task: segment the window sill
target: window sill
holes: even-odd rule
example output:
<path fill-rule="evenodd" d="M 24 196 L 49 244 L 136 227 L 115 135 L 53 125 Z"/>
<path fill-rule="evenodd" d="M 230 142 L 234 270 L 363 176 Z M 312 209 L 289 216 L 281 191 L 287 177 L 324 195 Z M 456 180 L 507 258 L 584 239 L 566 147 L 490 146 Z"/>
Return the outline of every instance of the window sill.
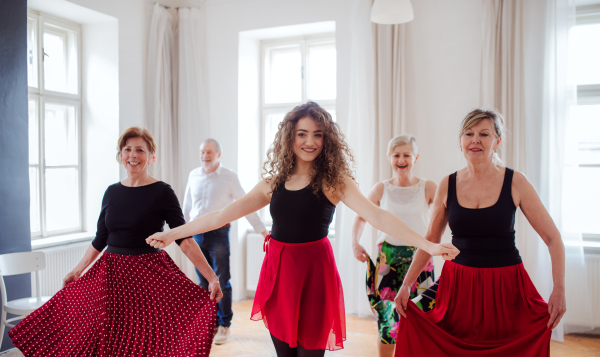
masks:
<path fill-rule="evenodd" d="M 31 241 L 32 250 L 36 250 L 53 247 L 66 245 L 74 243 L 89 241 L 93 240 L 95 236 L 95 232 L 80 232 L 76 233 L 62 235 L 46 238 L 36 239 Z"/>

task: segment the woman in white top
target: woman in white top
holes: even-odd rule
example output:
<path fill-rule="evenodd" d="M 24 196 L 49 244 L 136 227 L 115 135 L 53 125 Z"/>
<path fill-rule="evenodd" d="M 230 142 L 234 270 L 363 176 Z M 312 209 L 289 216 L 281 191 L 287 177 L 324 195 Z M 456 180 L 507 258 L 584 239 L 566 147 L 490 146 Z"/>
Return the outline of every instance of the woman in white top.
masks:
<path fill-rule="evenodd" d="M 378 349 L 380 357 L 393 356 L 395 347 L 399 318 L 394 306 L 394 299 L 410 266 L 416 248 L 379 230 L 377 238 L 378 251 L 377 266 L 373 264 L 364 248 L 359 243 L 366 221 L 358 215 L 354 222 L 352 233 L 353 237 L 353 249 L 356 259 L 369 264 L 367 272 L 367 292 L 373 312 L 377 316 L 379 335 Z M 434 182 L 415 177 L 412 170 L 419 157 L 416 139 L 411 135 L 400 135 L 392 139 L 388 145 L 388 156 L 394 175 L 391 179 L 377 183 L 368 195 L 370 201 L 395 215 L 418 234 L 425 234 L 429 223 L 429 207 L 434 198 L 436 186 Z M 432 260 L 430 261 L 411 289 L 411 298 L 415 297 L 433 284 L 434 280 Z M 429 310 L 431 306 L 421 306 L 424 310 Z"/>

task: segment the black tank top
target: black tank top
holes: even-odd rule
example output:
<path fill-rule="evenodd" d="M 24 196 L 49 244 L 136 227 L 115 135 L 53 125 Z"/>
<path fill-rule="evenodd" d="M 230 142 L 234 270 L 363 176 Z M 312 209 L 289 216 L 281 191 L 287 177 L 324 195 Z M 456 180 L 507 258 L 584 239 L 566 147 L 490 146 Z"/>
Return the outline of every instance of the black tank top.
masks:
<path fill-rule="evenodd" d="M 511 266 L 522 262 L 519 252 L 515 244 L 515 232 L 514 228 L 516 208 L 511 193 L 511 187 L 514 170 L 506 168 L 500 196 L 497 202 L 492 206 L 486 208 L 476 209 L 465 208 L 459 205 L 456 193 L 456 173 L 451 174 L 449 178 L 448 195 L 447 200 L 449 225 L 453 236 L 452 244 L 460 250 L 460 254 L 454 259 L 455 263 L 471 267 L 486 268 Z"/>
<path fill-rule="evenodd" d="M 313 189 L 310 185 L 300 190 L 292 191 L 286 189 L 285 184 L 281 184 L 273 192 L 270 205 L 270 211 L 273 221 L 271 237 L 276 240 L 288 243 L 303 243 L 316 241 L 325 237 L 328 235 L 328 229 L 333 217 L 335 206 L 328 199 L 321 190 L 316 194 L 313 193 Z"/>

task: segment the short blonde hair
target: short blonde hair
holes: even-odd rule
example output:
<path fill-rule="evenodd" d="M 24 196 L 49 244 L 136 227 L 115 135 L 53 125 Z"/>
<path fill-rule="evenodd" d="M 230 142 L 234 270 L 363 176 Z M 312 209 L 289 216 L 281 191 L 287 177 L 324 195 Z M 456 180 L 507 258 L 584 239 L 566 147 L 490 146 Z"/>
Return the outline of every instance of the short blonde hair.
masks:
<path fill-rule="evenodd" d="M 497 138 L 501 138 L 503 134 L 504 128 L 504 118 L 498 111 L 494 110 L 488 110 L 479 108 L 472 111 L 464 118 L 462 122 L 461 129 L 459 137 L 459 141 L 465 132 L 483 120 L 487 119 L 491 120 L 494 126 L 495 134 Z M 504 166 L 504 163 L 500 156 L 496 151 L 493 155 L 493 163 L 499 166 Z"/>
<path fill-rule="evenodd" d="M 405 134 L 394 137 L 390 140 L 388 144 L 388 149 L 387 156 L 391 156 L 395 147 L 401 145 L 410 144 L 414 155 L 418 155 L 418 148 L 417 144 L 416 139 L 413 135 L 409 134 Z"/>
<path fill-rule="evenodd" d="M 139 127 L 130 127 L 123 132 L 118 141 L 118 146 L 117 161 L 122 164 L 121 157 L 121 153 L 122 150 L 126 145 L 128 139 L 140 137 L 145 141 L 147 145 L 151 155 L 155 153 L 157 148 L 157 145 L 149 131 L 147 129 Z"/>

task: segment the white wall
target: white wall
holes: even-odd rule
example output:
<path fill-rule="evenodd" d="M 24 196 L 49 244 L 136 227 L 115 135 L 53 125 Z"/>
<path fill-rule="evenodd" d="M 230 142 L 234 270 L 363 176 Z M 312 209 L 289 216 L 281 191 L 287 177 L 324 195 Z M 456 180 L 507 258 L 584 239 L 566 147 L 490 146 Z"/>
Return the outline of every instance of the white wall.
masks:
<path fill-rule="evenodd" d="M 119 80 L 119 133 L 132 126 L 142 126 L 145 112 L 144 98 L 145 94 L 145 81 L 147 50 L 147 35 L 145 31 L 144 0 L 69 0 L 69 2 L 112 16 L 118 20 L 118 58 Z"/>

